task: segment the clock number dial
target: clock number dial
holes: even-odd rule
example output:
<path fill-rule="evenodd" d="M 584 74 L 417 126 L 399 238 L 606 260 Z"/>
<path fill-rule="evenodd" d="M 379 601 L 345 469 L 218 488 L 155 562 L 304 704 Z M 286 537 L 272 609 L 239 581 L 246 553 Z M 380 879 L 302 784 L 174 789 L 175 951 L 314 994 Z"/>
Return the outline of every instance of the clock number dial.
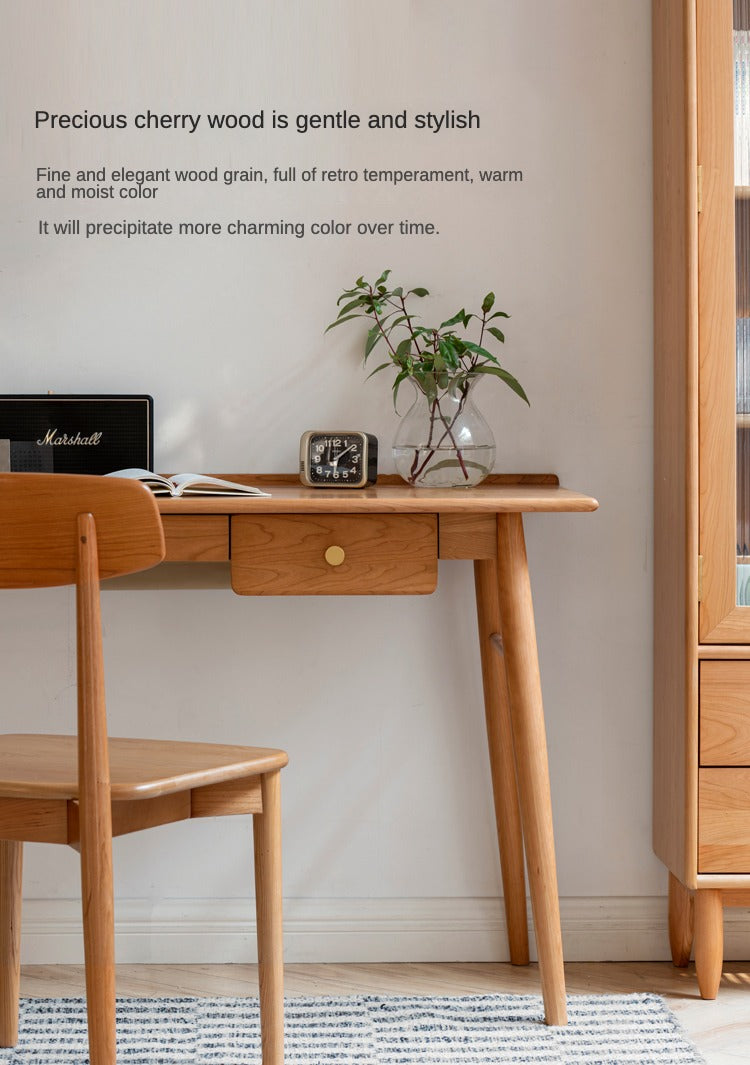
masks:
<path fill-rule="evenodd" d="M 301 468 L 304 474 L 303 480 L 314 486 L 359 487 L 372 482 L 375 450 L 377 443 L 373 438 L 359 432 L 321 432 L 309 432 L 304 435 L 301 459 Z"/>

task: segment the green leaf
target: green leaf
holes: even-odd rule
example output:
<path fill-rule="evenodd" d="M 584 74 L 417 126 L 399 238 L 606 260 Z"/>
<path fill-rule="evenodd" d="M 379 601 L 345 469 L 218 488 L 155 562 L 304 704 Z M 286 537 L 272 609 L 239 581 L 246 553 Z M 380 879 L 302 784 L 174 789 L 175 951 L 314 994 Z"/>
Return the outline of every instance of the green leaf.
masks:
<path fill-rule="evenodd" d="M 375 283 L 375 287 L 381 286 L 387 279 L 391 273 L 391 269 L 385 269 Z"/>
<path fill-rule="evenodd" d="M 463 342 L 466 349 L 484 358 L 493 362 L 497 362 L 496 358 L 493 354 L 483 347 L 467 340 Z"/>
<path fill-rule="evenodd" d="M 366 380 L 367 380 L 375 374 L 382 370 L 391 366 L 393 362 L 390 360 L 381 364 L 373 370 L 367 375 Z"/>
<path fill-rule="evenodd" d="M 500 378 L 518 395 L 530 406 L 530 403 L 524 390 L 515 377 L 500 367 L 494 366 L 481 365 L 476 367 L 474 372 L 494 375 Z"/>
<path fill-rule="evenodd" d="M 360 292 L 359 294 L 355 288 L 351 290 L 344 290 L 341 295 L 336 302 L 339 304 L 345 299 L 357 296 L 362 299 Z"/>
<path fill-rule="evenodd" d="M 466 355 L 467 344 L 465 340 L 452 333 L 451 335 L 451 340 L 452 346 L 456 353 L 459 359 Z"/>
<path fill-rule="evenodd" d="M 410 354 L 412 343 L 411 338 L 407 337 L 399 343 L 396 349 L 396 360 L 402 365 L 408 358 Z"/>
<path fill-rule="evenodd" d="M 362 276 L 360 276 L 355 283 L 355 288 L 366 288 L 367 284 Z"/>
<path fill-rule="evenodd" d="M 438 345 L 440 353 L 444 360 L 446 365 L 453 369 L 459 368 L 459 358 L 451 337 L 441 338 Z"/>
<path fill-rule="evenodd" d="M 407 295 L 413 294 L 420 298 L 424 297 L 429 295 L 429 291 L 422 287 L 418 287 L 408 291 Z"/>
<path fill-rule="evenodd" d="M 482 312 L 485 314 L 489 313 L 493 306 L 495 301 L 495 295 L 493 292 L 489 292 L 485 297 L 482 303 L 481 308 Z"/>
<path fill-rule="evenodd" d="M 460 468 L 460 463 L 457 457 L 454 459 L 444 459 L 439 462 L 430 464 L 429 471 L 435 471 L 448 468 Z M 465 455 L 463 448 L 462 453 L 463 464 L 465 468 L 472 468 L 482 470 L 486 475 L 489 471 L 486 466 L 478 462 L 469 460 Z"/>
<path fill-rule="evenodd" d="M 505 342 L 505 338 L 503 333 L 494 326 L 487 327 L 487 331 L 498 340 L 503 343 Z"/>
<path fill-rule="evenodd" d="M 422 370 L 420 371 L 415 371 L 413 375 L 414 379 L 418 382 L 419 386 L 429 401 L 432 402 L 437 398 L 438 388 L 438 384 L 435 376 L 430 370 Z"/>
<path fill-rule="evenodd" d="M 334 322 L 332 323 L 326 328 L 325 333 L 329 331 L 333 328 L 347 321 L 357 318 L 362 317 L 362 315 L 352 314 L 345 317 L 339 318 Z"/>
<path fill-rule="evenodd" d="M 407 371 L 403 370 L 396 376 L 393 386 L 392 385 L 394 410 L 398 415 L 397 404 L 397 398 L 399 389 L 401 384 L 409 375 Z"/>
<path fill-rule="evenodd" d="M 461 322 L 463 325 L 466 314 L 465 310 L 463 308 L 451 318 L 441 323 L 439 328 L 442 330 Z"/>
<path fill-rule="evenodd" d="M 355 309 L 362 306 L 362 300 L 358 298 L 351 301 L 342 308 L 340 310 L 338 314 L 339 318 L 350 312 Z"/>
<path fill-rule="evenodd" d="M 492 314 L 488 320 L 489 322 L 498 317 L 509 318 L 511 316 L 503 311 L 499 311 Z"/>
<path fill-rule="evenodd" d="M 391 295 L 397 297 L 403 296 L 403 287 L 397 287 L 392 290 Z"/>
<path fill-rule="evenodd" d="M 382 337 L 382 334 L 379 327 L 376 325 L 368 331 L 366 344 L 365 347 L 365 360 Z"/>

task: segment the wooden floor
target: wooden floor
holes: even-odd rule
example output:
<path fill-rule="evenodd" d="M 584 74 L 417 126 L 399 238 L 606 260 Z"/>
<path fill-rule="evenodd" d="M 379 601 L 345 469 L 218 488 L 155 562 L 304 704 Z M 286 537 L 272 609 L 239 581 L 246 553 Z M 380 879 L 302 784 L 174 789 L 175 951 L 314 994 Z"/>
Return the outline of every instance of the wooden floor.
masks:
<path fill-rule="evenodd" d="M 654 992 L 663 996 L 710 1065 L 746 1065 L 750 1060 L 750 963 L 726 963 L 718 1000 L 709 1003 L 699 999 L 693 967 L 681 971 L 666 963 L 573 963 L 565 966 L 569 994 Z M 286 966 L 286 992 L 291 995 L 372 994 L 455 994 L 499 992 L 539 993 L 537 966 L 517 967 L 506 964 L 461 963 L 441 964 L 415 963 L 407 964 L 291 964 Z M 124 965 L 118 967 L 118 993 L 126 996 L 227 995 L 258 994 L 255 965 Z M 35 997 L 83 995 L 83 968 L 72 966 L 27 966 L 22 971 L 21 995 Z"/>

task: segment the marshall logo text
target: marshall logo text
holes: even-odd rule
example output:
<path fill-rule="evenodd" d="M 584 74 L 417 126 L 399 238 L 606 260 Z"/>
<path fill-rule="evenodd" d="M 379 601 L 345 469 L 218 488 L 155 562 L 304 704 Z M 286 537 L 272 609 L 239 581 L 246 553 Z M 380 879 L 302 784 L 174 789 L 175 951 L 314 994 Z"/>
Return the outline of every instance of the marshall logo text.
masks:
<path fill-rule="evenodd" d="M 58 430 L 55 428 L 47 431 L 45 436 L 36 441 L 37 445 L 60 446 L 97 446 L 101 441 L 103 436 L 103 432 L 94 432 L 87 436 L 82 436 L 79 431 L 75 436 L 70 436 L 65 433 L 58 435 Z"/>

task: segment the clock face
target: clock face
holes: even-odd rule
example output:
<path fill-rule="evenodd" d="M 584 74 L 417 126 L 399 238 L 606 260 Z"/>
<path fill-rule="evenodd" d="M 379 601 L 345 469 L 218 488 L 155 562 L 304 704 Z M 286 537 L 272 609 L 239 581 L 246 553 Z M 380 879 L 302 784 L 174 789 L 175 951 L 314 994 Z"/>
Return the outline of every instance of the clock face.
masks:
<path fill-rule="evenodd" d="M 331 484 L 340 487 L 350 484 L 358 487 L 366 478 L 363 456 L 363 437 L 361 433 L 312 433 L 307 443 L 308 475 L 311 483 L 317 485 Z"/>

